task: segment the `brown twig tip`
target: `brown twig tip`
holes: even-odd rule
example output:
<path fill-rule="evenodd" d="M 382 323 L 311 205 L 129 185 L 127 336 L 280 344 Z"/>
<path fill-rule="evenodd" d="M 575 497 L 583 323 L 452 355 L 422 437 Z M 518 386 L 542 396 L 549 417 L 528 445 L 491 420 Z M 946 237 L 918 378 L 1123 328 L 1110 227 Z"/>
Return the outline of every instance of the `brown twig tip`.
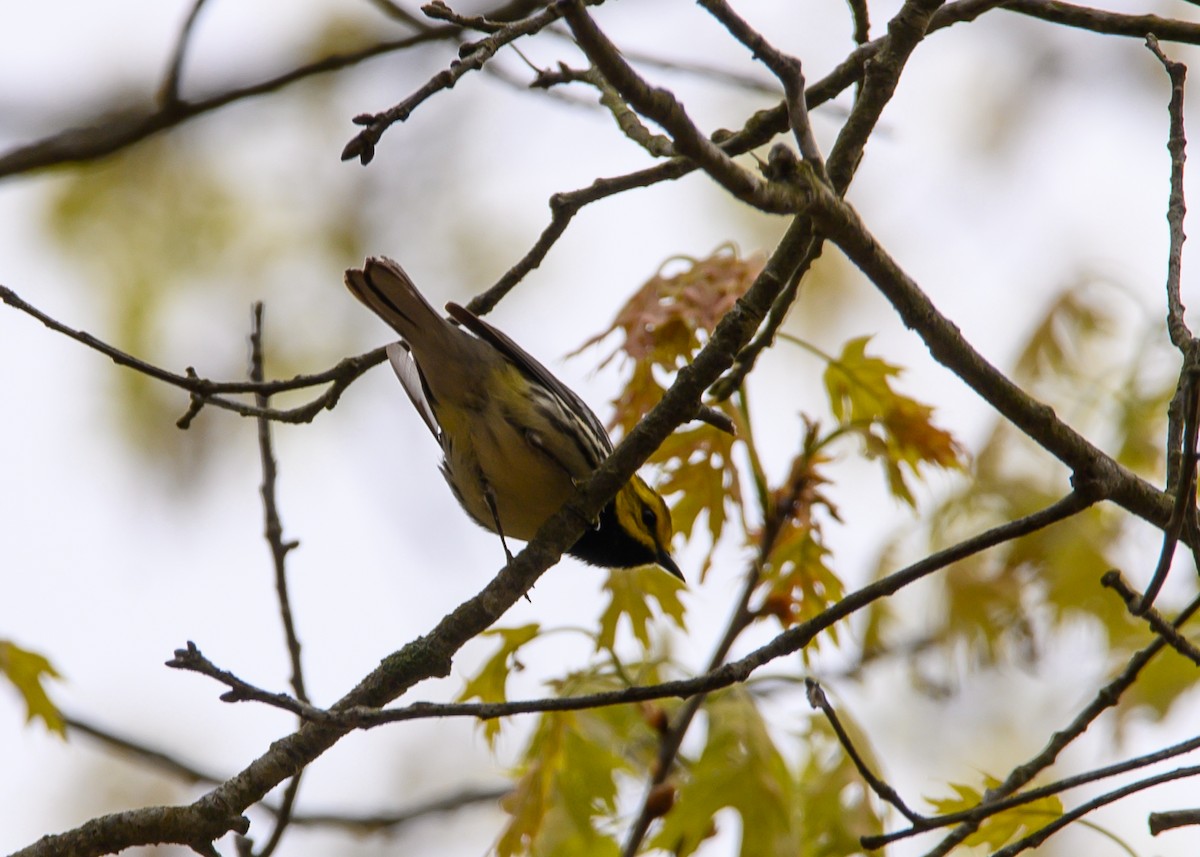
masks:
<path fill-rule="evenodd" d="M 824 693 L 818 682 L 810 678 L 805 678 L 806 697 L 809 704 L 814 710 L 823 710 L 828 704 L 827 698 Z"/>
<path fill-rule="evenodd" d="M 357 158 L 364 167 L 373 160 L 375 152 L 374 144 L 365 139 L 361 133 L 353 138 L 344 148 L 340 157 L 342 161 L 349 161 Z"/>
<path fill-rule="evenodd" d="M 1172 77 L 1177 74 L 1185 76 L 1187 68 L 1185 64 L 1177 61 L 1171 60 L 1162 49 L 1158 39 L 1154 33 L 1147 33 L 1145 39 L 1145 44 L 1149 48 L 1160 61 Z"/>
<path fill-rule="evenodd" d="M 206 662 L 195 643 L 189 640 L 186 644 L 186 648 L 174 650 L 172 659 L 165 662 L 165 665 L 171 668 L 182 669 L 191 669 L 199 662 Z"/>
<path fill-rule="evenodd" d="M 1163 832 L 1180 827 L 1200 825 L 1200 809 L 1181 810 L 1154 812 L 1150 813 L 1148 820 L 1149 829 L 1152 835 L 1156 836 Z"/>
<path fill-rule="evenodd" d="M 695 418 L 700 421 L 706 423 L 723 432 L 732 436 L 737 436 L 736 427 L 732 419 L 723 412 L 708 405 L 701 404 L 698 408 Z"/>

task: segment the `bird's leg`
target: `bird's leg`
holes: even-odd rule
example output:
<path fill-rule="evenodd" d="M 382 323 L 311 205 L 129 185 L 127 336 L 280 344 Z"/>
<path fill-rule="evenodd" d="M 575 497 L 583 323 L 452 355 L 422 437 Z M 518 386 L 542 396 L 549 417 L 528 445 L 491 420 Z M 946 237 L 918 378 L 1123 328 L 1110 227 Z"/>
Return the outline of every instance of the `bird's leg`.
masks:
<path fill-rule="evenodd" d="M 514 557 L 507 545 L 496 502 L 494 493 L 485 479 L 482 483 L 483 487 L 483 494 L 493 520 L 496 532 L 499 536 L 506 556 L 506 562 L 510 565 L 513 561 Z"/>

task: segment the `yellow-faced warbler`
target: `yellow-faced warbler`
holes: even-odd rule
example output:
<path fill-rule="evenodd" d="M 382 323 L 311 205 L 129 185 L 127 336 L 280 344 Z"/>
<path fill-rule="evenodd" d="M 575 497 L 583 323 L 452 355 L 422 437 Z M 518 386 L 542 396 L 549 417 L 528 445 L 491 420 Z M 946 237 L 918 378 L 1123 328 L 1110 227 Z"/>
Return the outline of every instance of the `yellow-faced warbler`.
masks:
<path fill-rule="evenodd" d="M 346 272 L 347 288 L 400 335 L 403 341 L 387 346 L 389 360 L 408 396 L 445 453 L 442 471 L 459 503 L 478 524 L 500 535 L 506 556 L 511 559 L 505 536 L 529 541 L 543 522 L 558 510 L 612 450 L 611 439 L 592 410 L 546 368 L 503 333 L 456 303 L 446 304 L 452 323 L 434 310 L 398 264 L 387 258 L 368 258 L 363 268 Z M 612 568 L 656 564 L 682 580 L 682 574 L 670 554 L 671 520 L 665 501 L 636 474 L 603 510 L 598 519 L 567 552 L 588 563 Z"/>

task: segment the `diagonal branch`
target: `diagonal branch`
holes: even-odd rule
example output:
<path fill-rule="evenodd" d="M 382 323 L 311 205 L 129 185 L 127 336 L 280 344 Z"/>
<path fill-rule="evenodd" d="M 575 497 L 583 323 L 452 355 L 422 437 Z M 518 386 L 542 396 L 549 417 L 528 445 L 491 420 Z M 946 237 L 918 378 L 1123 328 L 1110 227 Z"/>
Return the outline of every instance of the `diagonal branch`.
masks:
<path fill-rule="evenodd" d="M 291 423 L 308 423 L 322 411 L 332 409 L 350 384 L 369 369 L 387 359 L 383 348 L 345 359 L 333 367 L 320 373 L 297 376 L 285 380 L 220 382 L 199 377 L 190 367 L 181 375 L 134 357 L 86 332 L 69 327 L 29 304 L 8 288 L 0 285 L 0 300 L 40 321 L 45 326 L 106 356 L 115 363 L 191 393 L 191 404 L 187 413 L 178 422 L 179 427 L 186 428 L 203 407 L 208 404 L 246 416 Z M 268 395 L 330 383 L 326 391 L 307 404 L 284 410 L 245 404 L 219 394 L 245 394 Z"/>
<path fill-rule="evenodd" d="M 190 45 L 195 26 L 206 0 L 194 0 L 176 42 L 164 81 L 159 92 L 159 101 L 163 109 L 170 109 L 181 102 L 179 92 L 183 65 L 187 51 Z"/>
<path fill-rule="evenodd" d="M 447 68 L 437 74 L 406 99 L 382 112 L 374 114 L 365 114 L 355 117 L 354 123 L 365 127 L 346 144 L 340 157 L 343 161 L 358 159 L 362 165 L 369 164 L 374 157 L 376 146 L 384 133 L 395 123 L 405 121 L 419 105 L 437 93 L 454 87 L 461 78 L 470 72 L 481 70 L 501 48 L 521 37 L 536 33 L 553 23 L 560 16 L 551 5 L 534 14 L 502 27 L 478 42 L 465 44 L 460 49 L 460 56 Z M 531 4 L 525 0 L 510 5 L 511 12 L 523 13 Z"/>
<path fill-rule="evenodd" d="M 797 262 L 803 243 L 787 239 L 778 246 L 754 284 L 720 323 L 693 362 L 681 370 L 661 400 L 619 444 L 607 460 L 581 485 L 579 495 L 545 523 L 525 549 L 477 594 L 442 619 L 430 632 L 396 651 L 332 707 L 335 711 L 354 706 L 380 707 L 427 678 L 448 675 L 455 652 L 493 623 L 526 592 L 557 559 L 678 424 L 695 413 L 704 390 L 728 367 L 733 355 L 747 342 Z M 245 834 L 248 823 L 240 814 L 284 780 L 293 776 L 339 741 L 350 728 L 311 721 L 277 742 L 241 772 L 189 805 L 132 810 L 98 818 L 74 830 L 44 838 L 16 854 L 27 857 L 69 853 L 89 857 L 136 845 L 175 841 L 212 853 L 211 842 L 233 829 Z"/>
<path fill-rule="evenodd" d="M 1003 783 L 988 792 L 988 802 L 999 800 L 1015 793 L 1053 763 L 1064 749 L 1087 730 L 1100 715 L 1117 704 L 1126 690 L 1134 684 L 1141 672 L 1167 645 L 1166 637 L 1156 636 L 1153 641 L 1130 658 L 1121 673 L 1099 690 L 1093 699 L 1081 709 L 1067 726 L 1053 733 L 1046 746 L 1027 762 L 1013 769 Z M 957 827 L 928 853 L 926 857 L 943 857 L 978 829 L 983 818 L 972 818 Z M 1172 624 L 1178 628 L 1200 609 L 1200 598 L 1196 598 L 1183 609 Z"/>
<path fill-rule="evenodd" d="M 1144 39 L 1147 33 L 1152 33 L 1162 40 L 1191 44 L 1200 44 L 1200 24 L 1151 14 L 1132 15 L 1076 5 L 1058 0 L 1005 0 L 1001 8 L 1051 23 L 1078 28 L 1101 34 L 1122 36 Z"/>
<path fill-rule="evenodd" d="M 231 689 L 220 697 L 226 702 L 253 701 L 286 710 L 312 722 L 338 727 L 368 729 L 387 724 L 428 718 L 467 717 L 485 720 L 522 714 L 580 710 L 670 698 L 689 699 L 743 681 L 761 666 L 800 650 L 817 635 L 864 608 L 966 558 L 1046 528 L 1071 517 L 1092 505 L 1099 498 L 1074 492 L 1044 508 L 1019 519 L 1000 524 L 887 575 L 849 594 L 817 615 L 778 634 L 775 638 L 737 661 L 723 662 L 729 645 L 720 644 L 707 672 L 691 678 L 576 696 L 480 703 L 441 703 L 415 702 L 399 708 L 380 708 L 362 704 L 340 705 L 324 710 L 285 694 L 262 690 L 211 663 L 190 641 L 167 665 L 207 676 Z"/>
<path fill-rule="evenodd" d="M 89 162 L 114 153 L 168 129 L 236 102 L 279 90 L 291 84 L 316 76 L 352 67 L 372 58 L 432 42 L 454 38 L 460 31 L 455 27 L 440 27 L 399 39 L 380 42 L 359 50 L 333 55 L 295 68 L 266 80 L 229 89 L 201 99 L 166 103 L 156 108 L 117 117 L 105 116 L 96 117 L 92 124 L 66 129 L 33 142 L 21 145 L 0 155 L 0 179 L 60 164 Z"/>
<path fill-rule="evenodd" d="M 799 201 L 783 187 L 762 181 L 735 163 L 721 148 L 698 130 L 680 103 L 669 90 L 650 87 L 621 56 L 615 45 L 603 34 L 578 0 L 558 0 L 555 6 L 567 21 L 581 49 L 634 110 L 660 125 L 670 134 L 676 151 L 696 164 L 736 198 L 760 210 L 781 214 L 798 211 Z"/>
<path fill-rule="evenodd" d="M 1016 427 L 1072 469 L 1075 484 L 1093 483 L 1105 497 L 1157 526 L 1163 526 L 1170 516 L 1170 498 L 1139 477 L 1134 475 L 1056 416 L 1053 409 L 1033 398 L 985 359 L 938 309 L 869 232 L 853 208 L 816 181 L 807 182 L 813 203 L 811 215 L 824 235 L 834 242 L 890 302 L 903 322 L 921 337 L 934 359 L 945 366 Z"/>
<path fill-rule="evenodd" d="M 880 835 L 863 837 L 860 842 L 867 850 L 876 850 L 894 842 L 938 828 L 970 821 L 978 822 L 1010 809 L 1057 795 L 1076 788 L 1156 764 L 1200 749 L 1200 738 L 1194 738 L 1130 759 L 1091 770 L 1034 788 L 1018 792 L 1003 798 L 993 799 L 969 809 L 925 819 L 907 828 Z"/>

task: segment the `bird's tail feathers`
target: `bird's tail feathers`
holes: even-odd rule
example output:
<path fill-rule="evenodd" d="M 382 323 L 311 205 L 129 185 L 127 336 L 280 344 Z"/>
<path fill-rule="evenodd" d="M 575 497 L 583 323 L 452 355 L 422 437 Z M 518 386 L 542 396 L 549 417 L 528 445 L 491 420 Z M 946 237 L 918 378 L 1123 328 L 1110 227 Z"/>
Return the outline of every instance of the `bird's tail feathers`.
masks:
<path fill-rule="evenodd" d="M 389 325 L 407 341 L 413 343 L 432 336 L 438 336 L 449 324 L 422 295 L 400 265 L 387 257 L 371 257 L 366 260 L 363 269 L 346 270 L 345 283 L 351 293 Z"/>

